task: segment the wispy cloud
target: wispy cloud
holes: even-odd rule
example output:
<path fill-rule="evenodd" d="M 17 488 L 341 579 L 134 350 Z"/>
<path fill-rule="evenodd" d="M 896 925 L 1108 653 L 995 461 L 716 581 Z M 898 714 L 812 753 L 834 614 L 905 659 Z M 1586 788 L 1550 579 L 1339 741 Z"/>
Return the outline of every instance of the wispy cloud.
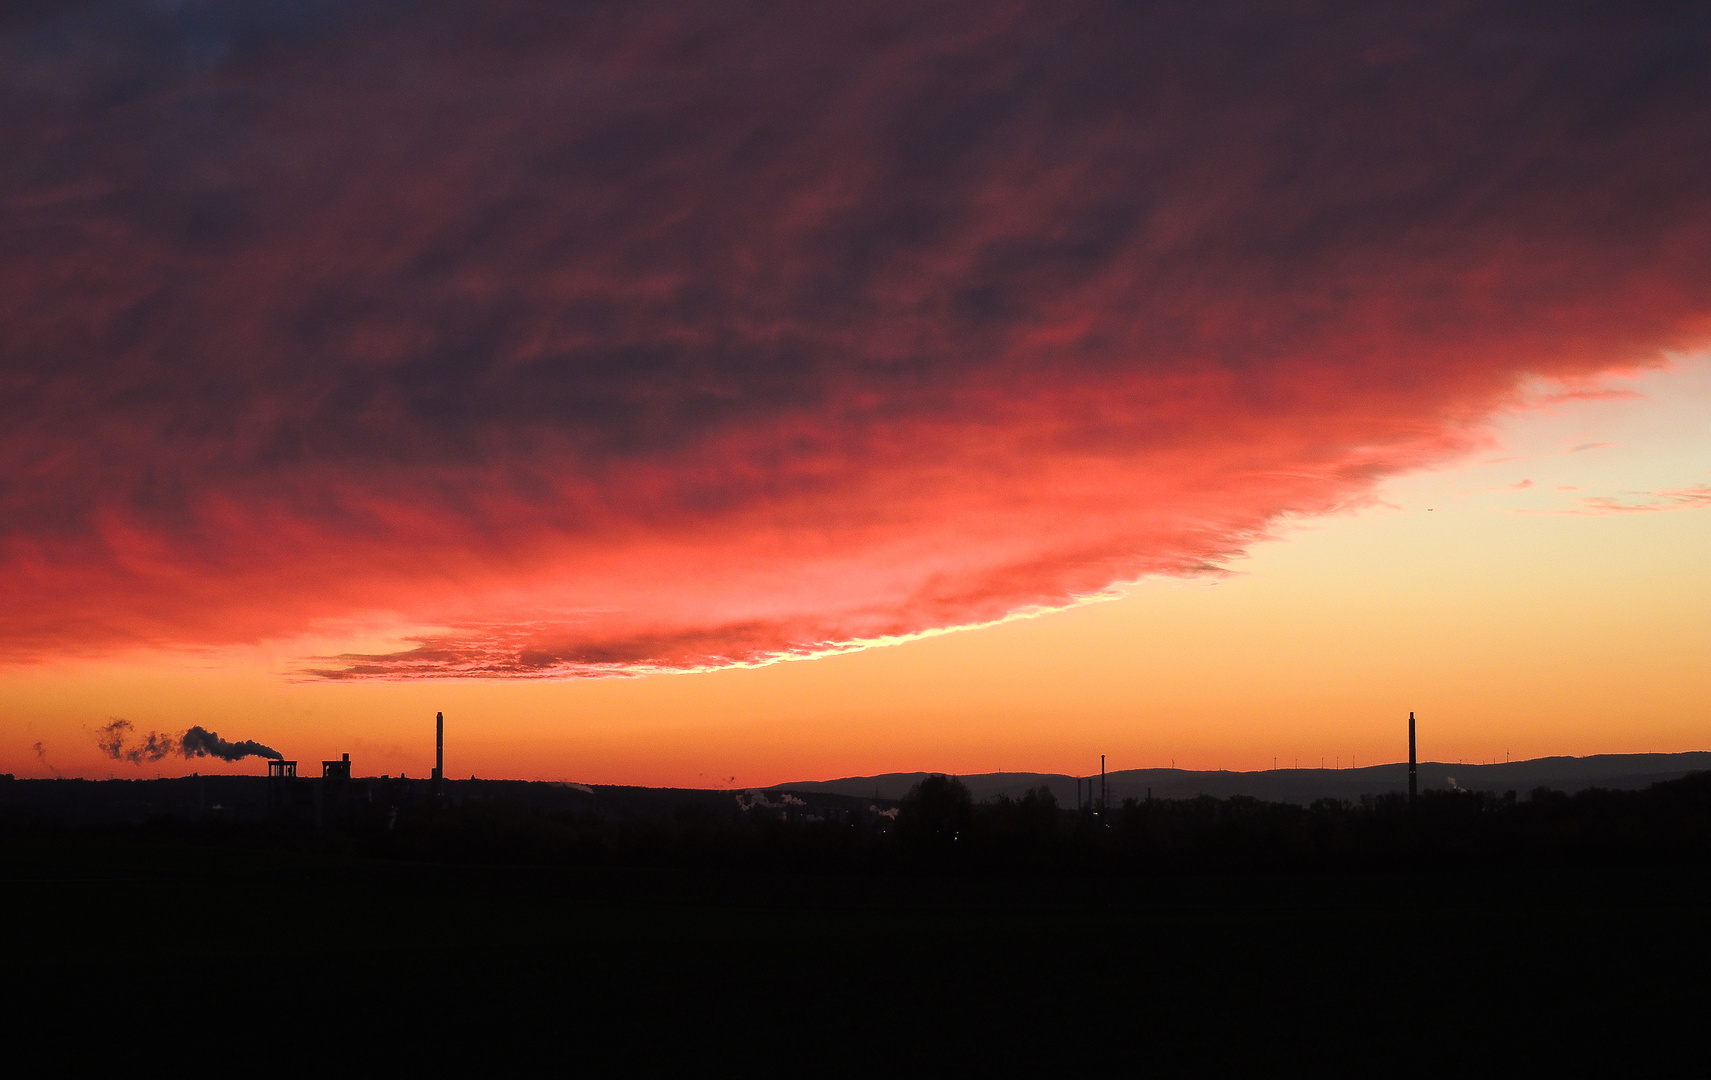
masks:
<path fill-rule="evenodd" d="M 1600 388 L 1565 389 L 1547 393 L 1530 399 L 1529 404 L 1537 406 L 1549 406 L 1574 402 L 1607 401 L 1622 401 L 1642 399 L 1643 395 L 1631 389 L 1602 387 Z"/>
<path fill-rule="evenodd" d="M 1662 490 L 1655 492 L 1635 492 L 1624 498 L 1592 496 L 1581 498 L 1579 508 L 1561 512 L 1573 514 L 1599 516 L 1618 514 L 1652 513 L 1711 507 L 1711 487 L 1696 487 L 1686 489 Z"/>

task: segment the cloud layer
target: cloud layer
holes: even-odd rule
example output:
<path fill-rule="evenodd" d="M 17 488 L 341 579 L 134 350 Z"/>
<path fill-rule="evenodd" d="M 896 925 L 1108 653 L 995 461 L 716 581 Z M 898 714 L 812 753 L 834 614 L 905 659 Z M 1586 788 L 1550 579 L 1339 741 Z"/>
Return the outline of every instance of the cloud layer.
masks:
<path fill-rule="evenodd" d="M 0 260 L 0 657 L 15 662 L 143 647 L 211 647 L 353 625 L 399 627 L 411 648 L 304 661 L 324 677 L 545 676 L 675 670 L 815 653 L 1061 605 L 1146 574 L 1201 573 L 1287 515 L 1358 505 L 1377 479 L 1477 444 L 1483 420 L 1529 378 L 1585 379 L 1705 341 L 1711 319 L 1711 30 L 1697 5 L 1476 5 L 784 4 L 256 3 L 26 5 L 0 20 L 0 172 L 5 234 Z"/>

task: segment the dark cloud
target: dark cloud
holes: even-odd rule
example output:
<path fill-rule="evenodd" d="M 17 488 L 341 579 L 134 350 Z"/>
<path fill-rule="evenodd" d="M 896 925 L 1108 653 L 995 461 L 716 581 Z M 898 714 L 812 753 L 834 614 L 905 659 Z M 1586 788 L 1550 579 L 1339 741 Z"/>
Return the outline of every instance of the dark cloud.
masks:
<path fill-rule="evenodd" d="M 27 5 L 0 20 L 0 326 L 0 580 L 14 600 L 0 616 L 0 654 L 20 660 L 131 645 L 214 645 L 390 617 L 417 639 L 403 654 L 345 656 L 328 675 L 557 674 L 668 669 L 803 654 L 1057 605 L 1147 573 L 1194 573 L 1262 534 L 1274 517 L 1358 504 L 1378 478 L 1473 444 L 1481 420 L 1528 377 L 1578 379 L 1703 341 L 1711 309 L 1711 42 L 1699 4 L 878 4 L 843 9 L 781 4 L 258 3 Z"/>

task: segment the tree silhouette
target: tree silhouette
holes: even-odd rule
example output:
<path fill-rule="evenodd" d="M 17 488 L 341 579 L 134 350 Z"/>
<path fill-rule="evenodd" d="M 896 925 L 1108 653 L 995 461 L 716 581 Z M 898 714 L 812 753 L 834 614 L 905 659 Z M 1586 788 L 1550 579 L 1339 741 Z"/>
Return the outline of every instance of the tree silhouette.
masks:
<path fill-rule="evenodd" d="M 974 801 L 968 788 L 958 780 L 941 774 L 935 774 L 927 777 L 909 789 L 900 802 L 897 823 L 897 837 L 904 842 L 923 845 L 950 845 L 967 833 L 973 814 Z"/>

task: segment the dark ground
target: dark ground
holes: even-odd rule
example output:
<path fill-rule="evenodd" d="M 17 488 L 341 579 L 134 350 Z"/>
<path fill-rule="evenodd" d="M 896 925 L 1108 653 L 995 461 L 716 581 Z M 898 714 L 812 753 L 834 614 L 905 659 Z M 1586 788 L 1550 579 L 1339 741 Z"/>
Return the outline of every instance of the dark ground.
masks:
<path fill-rule="evenodd" d="M 1711 870 L 1702 859 L 1402 871 L 1238 872 L 1030 879 L 801 876 L 640 867 L 453 865 L 378 861 L 314 852 L 66 835 L 0 838 L 5 981 L 20 993 L 8 1011 L 14 1042 L 68 1065 L 114 1047 L 229 1066 L 304 1069 L 366 1063 L 511 1071 L 530 1055 L 545 1055 L 552 1071 L 681 1071 L 808 1075 L 1127 1072 L 1199 1075 L 1239 1067 L 1433 1076 L 1516 1068 L 1636 1067 L 1698 1042 L 1705 1018 Z"/>

